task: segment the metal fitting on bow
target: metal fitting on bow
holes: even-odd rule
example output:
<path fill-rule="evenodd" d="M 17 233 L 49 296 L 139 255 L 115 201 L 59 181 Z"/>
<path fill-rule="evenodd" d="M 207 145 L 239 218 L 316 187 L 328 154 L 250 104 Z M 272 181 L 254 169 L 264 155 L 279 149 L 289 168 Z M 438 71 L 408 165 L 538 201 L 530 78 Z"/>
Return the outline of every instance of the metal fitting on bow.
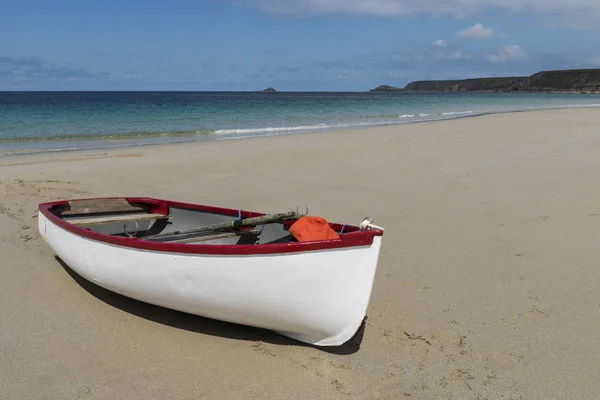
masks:
<path fill-rule="evenodd" d="M 371 217 L 367 217 L 361 222 L 360 226 L 360 230 L 363 231 L 369 229 L 376 229 L 384 231 L 384 228 L 381 227 L 373 224 L 373 220 Z"/>

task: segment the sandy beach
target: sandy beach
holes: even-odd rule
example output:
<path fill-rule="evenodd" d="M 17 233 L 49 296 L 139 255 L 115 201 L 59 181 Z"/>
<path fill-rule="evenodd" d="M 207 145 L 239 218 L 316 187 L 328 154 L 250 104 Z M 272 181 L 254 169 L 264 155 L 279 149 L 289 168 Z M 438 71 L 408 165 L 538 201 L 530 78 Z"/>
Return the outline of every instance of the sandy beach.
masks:
<path fill-rule="evenodd" d="M 7 399 L 559 399 L 592 399 L 598 397 L 600 377 L 600 116 L 598 109 L 573 109 L 505 114 L 398 126 L 238 140 L 6 157 L 0 159 L 0 397 Z M 335 222 L 359 223 L 367 215 L 386 230 L 361 349 L 353 352 L 338 352 L 306 346 L 267 331 L 187 315 L 127 299 L 90 284 L 59 263 L 37 233 L 37 204 L 51 200 L 111 195 L 152 197 L 267 212 L 309 207 L 309 212 Z"/>

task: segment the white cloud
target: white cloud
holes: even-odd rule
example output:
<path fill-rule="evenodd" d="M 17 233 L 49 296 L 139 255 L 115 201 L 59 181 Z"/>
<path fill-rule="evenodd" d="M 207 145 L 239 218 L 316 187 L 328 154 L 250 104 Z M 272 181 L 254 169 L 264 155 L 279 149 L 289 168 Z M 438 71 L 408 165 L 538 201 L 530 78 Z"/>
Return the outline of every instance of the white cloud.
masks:
<path fill-rule="evenodd" d="M 4 56 L 0 56 L 0 79 L 13 76 L 17 80 L 23 80 L 38 77 L 42 77 L 46 76 L 60 80 L 68 80 L 72 78 L 94 80 L 106 77 L 109 74 L 103 73 L 96 73 L 76 68 L 60 65 L 56 65 L 50 64 L 37 58 L 19 58 Z"/>
<path fill-rule="evenodd" d="M 432 43 L 432 46 L 439 47 L 444 47 L 448 46 L 449 42 L 448 40 L 437 40 Z"/>
<path fill-rule="evenodd" d="M 516 61 L 522 60 L 528 57 L 524 50 L 518 45 L 509 45 L 504 47 L 498 52 L 494 53 L 487 56 L 487 61 L 494 63 L 498 63 Z"/>
<path fill-rule="evenodd" d="M 484 28 L 481 23 L 476 23 L 475 25 L 462 31 L 458 32 L 458 35 L 465 38 L 481 39 L 485 39 L 493 37 L 493 30 L 489 28 Z"/>
<path fill-rule="evenodd" d="M 439 16 L 447 15 L 459 17 L 474 15 L 483 11 L 506 11 L 533 14 L 537 17 L 544 16 L 555 22 L 577 28 L 600 29 L 600 1 L 596 0 L 442 0 L 303 0 L 240 0 L 255 5 L 267 13 L 291 15 L 297 17 L 322 14 L 335 14 L 366 15 L 384 17 L 396 17 L 417 15 L 421 14 Z"/>

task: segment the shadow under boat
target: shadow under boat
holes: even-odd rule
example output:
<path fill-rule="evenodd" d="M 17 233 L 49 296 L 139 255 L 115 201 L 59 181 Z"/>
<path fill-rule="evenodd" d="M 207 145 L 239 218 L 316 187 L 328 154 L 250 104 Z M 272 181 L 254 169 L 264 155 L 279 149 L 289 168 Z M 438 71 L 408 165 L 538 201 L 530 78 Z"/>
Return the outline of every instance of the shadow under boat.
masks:
<path fill-rule="evenodd" d="M 212 319 L 174 310 L 144 302 L 124 296 L 106 289 L 89 281 L 76 273 L 59 257 L 55 256 L 57 261 L 74 281 L 90 294 L 107 304 L 141 318 L 176 328 L 203 334 L 247 341 L 261 341 L 267 343 L 281 345 L 293 345 L 313 348 L 328 353 L 339 355 L 348 355 L 356 353 L 360 348 L 364 334 L 366 322 L 366 317 L 353 337 L 345 343 L 339 346 L 315 346 L 286 337 L 269 330 Z"/>

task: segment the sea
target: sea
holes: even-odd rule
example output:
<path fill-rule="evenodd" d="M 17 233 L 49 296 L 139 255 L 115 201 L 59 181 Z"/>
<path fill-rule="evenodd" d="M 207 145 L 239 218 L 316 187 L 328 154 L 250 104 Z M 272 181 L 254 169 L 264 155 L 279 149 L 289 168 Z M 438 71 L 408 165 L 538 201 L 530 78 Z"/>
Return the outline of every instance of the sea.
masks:
<path fill-rule="evenodd" d="M 0 156 L 45 152 L 53 152 L 139 146 L 165 143 L 239 139 L 254 137 L 417 123 L 438 120 L 471 117 L 487 114 L 546 109 L 600 107 L 600 95 L 588 94 L 474 93 L 324 92 L 0 92 Z"/>

